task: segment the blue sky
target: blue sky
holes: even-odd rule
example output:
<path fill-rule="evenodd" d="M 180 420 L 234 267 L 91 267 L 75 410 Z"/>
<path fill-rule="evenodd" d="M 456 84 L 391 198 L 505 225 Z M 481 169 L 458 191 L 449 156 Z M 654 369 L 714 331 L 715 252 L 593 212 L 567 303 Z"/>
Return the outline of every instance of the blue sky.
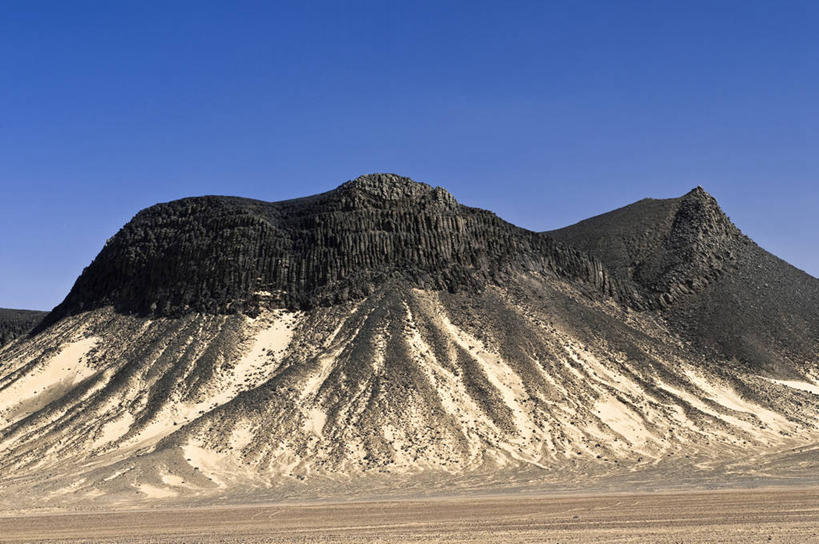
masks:
<path fill-rule="evenodd" d="M 324 191 L 366 172 L 389 171 L 448 188 L 462 203 L 491 209 L 510 222 L 539 231 L 557 228 L 642 198 L 679 196 L 699 184 L 714 195 L 739 227 L 765 248 L 817 277 L 819 271 L 819 2 L 644 1 L 486 2 L 95 2 L 3 1 L 0 27 L 0 307 L 48 309 L 58 303 L 105 242 L 140 209 L 160 201 L 201 194 L 227 194 L 277 200 Z"/>

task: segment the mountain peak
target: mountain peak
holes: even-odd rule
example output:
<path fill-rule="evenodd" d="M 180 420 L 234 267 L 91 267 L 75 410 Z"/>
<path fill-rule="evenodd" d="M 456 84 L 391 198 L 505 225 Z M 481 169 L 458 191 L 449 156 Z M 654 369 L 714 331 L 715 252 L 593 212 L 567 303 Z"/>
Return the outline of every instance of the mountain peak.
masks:
<path fill-rule="evenodd" d="M 384 173 L 377 172 L 365 174 L 339 185 L 339 189 L 382 190 L 396 190 L 400 191 L 405 190 L 414 191 L 427 190 L 432 189 L 428 184 L 416 181 L 411 178 L 392 173 Z"/>
<path fill-rule="evenodd" d="M 712 207 L 719 208 L 719 205 L 715 197 L 708 192 L 701 186 L 698 185 L 687 193 L 677 199 L 680 201 L 693 201 L 705 203 Z"/>
<path fill-rule="evenodd" d="M 700 186 L 698 186 L 677 200 L 679 205 L 676 215 L 675 227 L 681 229 L 685 235 L 701 238 L 718 236 L 723 237 L 732 237 L 741 236 L 741 232 L 731 221 L 720 206 L 717 200 Z"/>
<path fill-rule="evenodd" d="M 713 198 L 701 185 L 698 185 L 683 196 L 709 197 Z"/>
<path fill-rule="evenodd" d="M 433 187 L 425 183 L 415 181 L 410 178 L 391 173 L 372 173 L 360 176 L 339 186 L 336 191 L 345 194 L 351 193 L 364 196 L 368 198 L 396 202 L 394 201 L 417 200 L 426 198 L 451 205 L 458 204 L 451 194 L 441 187 Z"/>
<path fill-rule="evenodd" d="M 731 222 L 720 206 L 716 198 L 705 190 L 702 186 L 697 186 L 689 192 L 675 200 L 679 203 L 682 209 L 688 207 L 696 209 L 713 220 L 719 219 L 720 222 Z"/>
<path fill-rule="evenodd" d="M 714 197 L 705 191 L 700 185 L 680 197 L 660 200 L 647 199 L 548 234 L 603 259 L 615 274 L 628 281 L 634 281 L 646 297 L 664 307 L 689 293 L 703 290 L 726 270 L 734 261 L 737 244 L 743 243 L 744 237 L 723 211 Z"/>

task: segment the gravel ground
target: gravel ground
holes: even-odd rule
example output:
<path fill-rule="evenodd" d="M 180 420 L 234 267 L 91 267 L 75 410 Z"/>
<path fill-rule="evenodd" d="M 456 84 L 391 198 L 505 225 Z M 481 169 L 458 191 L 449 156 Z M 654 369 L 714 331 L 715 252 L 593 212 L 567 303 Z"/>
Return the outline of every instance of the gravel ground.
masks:
<path fill-rule="evenodd" d="M 783 490 L 705 492 L 590 496 L 536 497 L 515 496 L 438 500 L 251 506 L 86 513 L 36 514 L 0 518 L 0 542 L 99 543 L 300 543 L 335 542 L 341 543 L 470 542 L 607 543 L 650 542 L 654 543 L 757 542 L 819 542 L 819 489 L 791 489 Z"/>

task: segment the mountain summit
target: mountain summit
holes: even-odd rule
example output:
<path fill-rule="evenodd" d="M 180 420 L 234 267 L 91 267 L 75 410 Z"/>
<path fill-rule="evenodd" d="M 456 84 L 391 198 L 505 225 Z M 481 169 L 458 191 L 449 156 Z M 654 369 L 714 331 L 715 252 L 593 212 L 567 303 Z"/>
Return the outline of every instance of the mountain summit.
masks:
<path fill-rule="evenodd" d="M 646 199 L 631 205 L 547 234 L 601 258 L 617 277 L 634 285 L 647 297 L 655 300 L 658 305 L 667 306 L 685 294 L 703 289 L 735 263 L 737 248 L 749 242 L 721 210 L 715 199 L 699 186 L 681 198 L 661 200 Z"/>
<path fill-rule="evenodd" d="M 815 358 L 819 333 L 819 291 L 816 279 L 766 252 L 741 233 L 720 208 L 716 200 L 700 186 L 680 198 L 660 200 L 648 199 L 546 234 L 600 259 L 616 279 L 639 292 L 643 300 L 651 301 L 673 328 L 699 345 L 712 348 L 711 355 L 733 357 L 750 364 L 781 372 Z"/>
<path fill-rule="evenodd" d="M 461 206 L 447 191 L 391 174 L 370 174 L 345 183 L 333 191 L 301 199 L 271 203 L 232 197 L 208 196 L 160 204 L 141 211 L 110 240 L 89 267 L 85 269 L 66 298 L 46 320 L 44 327 L 67 315 L 109 305 L 124 313 L 179 316 L 190 312 L 257 313 L 261 306 L 304 309 L 362 298 L 388 280 L 401 281 L 417 287 L 438 290 L 478 289 L 520 269 L 545 270 L 591 282 L 604 290 L 617 291 L 597 261 L 573 249 L 557 244 L 550 238 L 515 227 L 487 211 Z"/>
<path fill-rule="evenodd" d="M 736 227 L 701 187 L 675 199 L 644 200 L 557 231 L 539 234 L 511 225 L 490 212 L 461 205 L 447 191 L 391 174 L 370 174 L 318 195 L 274 203 L 224 196 L 188 198 L 143 209 L 111 239 L 81 275 L 68 295 L 33 332 L 0 348 L 0 484 L 7 489 L 35 488 L 39 506 L 82 500 L 104 504 L 189 497 L 238 500 L 337 495 L 407 494 L 454 489 L 623 487 L 646 482 L 709 485 L 728 477 L 755 483 L 772 469 L 806 479 L 819 434 L 819 282 L 759 248 Z"/>

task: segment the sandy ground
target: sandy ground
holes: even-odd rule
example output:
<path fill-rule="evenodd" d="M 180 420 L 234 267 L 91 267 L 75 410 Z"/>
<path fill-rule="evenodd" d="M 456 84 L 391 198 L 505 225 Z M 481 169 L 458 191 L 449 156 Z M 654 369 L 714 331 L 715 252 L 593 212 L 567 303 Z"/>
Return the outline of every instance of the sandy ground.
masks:
<path fill-rule="evenodd" d="M 89 513 L 47 514 L 0 518 L 0 542 L 235 543 L 396 542 L 481 542 L 610 543 L 645 542 L 660 543 L 751 542 L 819 542 L 819 489 L 797 489 L 585 496 L 523 497 L 517 496 L 407 501 L 224 507 Z"/>

